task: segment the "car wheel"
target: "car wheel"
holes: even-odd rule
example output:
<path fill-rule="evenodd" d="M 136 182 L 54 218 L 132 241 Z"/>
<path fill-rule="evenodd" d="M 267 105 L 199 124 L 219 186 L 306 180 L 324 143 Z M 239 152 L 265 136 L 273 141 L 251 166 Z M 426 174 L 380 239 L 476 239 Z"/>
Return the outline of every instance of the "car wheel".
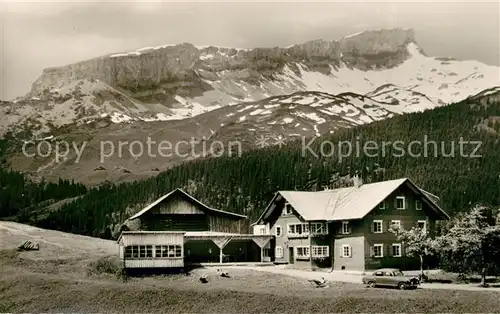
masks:
<path fill-rule="evenodd" d="M 405 290 L 407 285 L 405 284 L 407 283 L 402 282 L 398 284 L 398 288 L 401 290 Z"/>
<path fill-rule="evenodd" d="M 368 286 L 371 288 L 375 288 L 376 284 L 374 281 L 370 281 L 369 283 L 368 281 Z"/>

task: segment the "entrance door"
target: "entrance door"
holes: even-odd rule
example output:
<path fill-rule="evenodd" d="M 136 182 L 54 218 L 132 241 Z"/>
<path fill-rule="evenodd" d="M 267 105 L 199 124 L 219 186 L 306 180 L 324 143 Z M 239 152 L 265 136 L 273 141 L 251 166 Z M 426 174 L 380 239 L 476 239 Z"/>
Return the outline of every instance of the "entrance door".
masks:
<path fill-rule="evenodd" d="M 289 247 L 289 263 L 292 264 L 294 263 L 294 249 L 293 247 Z"/>

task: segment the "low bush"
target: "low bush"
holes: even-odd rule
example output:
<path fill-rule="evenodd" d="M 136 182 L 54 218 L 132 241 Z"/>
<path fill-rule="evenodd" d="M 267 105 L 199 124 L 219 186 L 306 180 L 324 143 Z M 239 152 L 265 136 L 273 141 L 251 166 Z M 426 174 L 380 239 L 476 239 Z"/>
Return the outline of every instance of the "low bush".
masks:
<path fill-rule="evenodd" d="M 425 282 L 433 283 L 457 283 L 459 280 L 458 275 L 454 273 L 451 273 L 440 270 L 436 271 L 424 271 L 424 276 L 425 274 L 426 278 Z"/>
<path fill-rule="evenodd" d="M 90 276 L 94 275 L 109 274 L 119 276 L 119 277 L 123 275 L 123 268 L 121 262 L 119 258 L 114 256 L 105 256 L 107 257 L 102 257 L 96 260 L 89 263 L 87 274 Z"/>
<path fill-rule="evenodd" d="M 424 272 L 427 278 L 426 282 L 433 283 L 452 283 L 459 284 L 480 283 L 481 281 L 481 274 L 463 274 L 448 272 L 441 270 L 436 271 L 426 271 Z M 491 284 L 495 284 L 499 282 L 500 278 L 492 276 L 486 278 L 486 282 Z"/>

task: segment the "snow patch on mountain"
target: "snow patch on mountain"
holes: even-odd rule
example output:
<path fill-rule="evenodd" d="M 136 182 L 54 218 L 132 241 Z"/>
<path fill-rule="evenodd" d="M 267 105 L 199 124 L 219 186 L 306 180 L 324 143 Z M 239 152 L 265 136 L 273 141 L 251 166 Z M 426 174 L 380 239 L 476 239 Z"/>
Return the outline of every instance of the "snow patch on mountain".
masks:
<path fill-rule="evenodd" d="M 356 61 L 339 58 L 337 62 L 321 64 L 320 69 L 303 58 L 285 59 L 281 65 L 267 72 L 248 68 L 233 68 L 232 64 L 239 58 L 249 58 L 258 62 L 268 62 L 259 58 L 260 50 L 237 49 L 207 46 L 198 48 L 188 44 L 146 47 L 129 52 L 109 55 L 118 62 L 152 53 L 159 54 L 158 49 L 171 49 L 176 53 L 180 48 L 189 50 L 193 55 L 192 72 L 183 84 L 187 86 L 205 84 L 195 93 L 187 93 L 182 84 L 170 94 L 164 93 L 165 99 L 154 102 L 156 98 L 144 100 L 132 97 L 132 93 L 122 88 L 110 86 L 103 81 L 90 79 L 73 80 L 71 71 L 63 72 L 70 76 L 60 84 L 43 89 L 44 84 L 40 83 L 27 95 L 0 107 L 0 135 L 13 126 L 29 124 L 39 132 L 47 131 L 52 126 L 57 127 L 72 123 L 88 123 L 97 119 L 109 118 L 112 123 L 167 121 L 185 119 L 230 106 L 236 106 L 237 110 L 224 113 L 225 118 L 242 118 L 241 113 L 246 117 L 271 115 L 288 103 L 287 109 L 293 111 L 301 108 L 300 119 L 321 120 L 323 116 L 341 116 L 347 124 L 367 123 L 389 117 L 393 115 L 426 110 L 461 100 L 485 90 L 500 85 L 500 67 L 489 66 L 476 61 L 463 61 L 425 56 L 419 46 L 411 41 L 404 46 L 406 59 L 394 66 L 369 69 L 353 66 Z M 311 43 L 321 48 L 329 47 L 330 43 L 320 41 Z M 183 58 L 179 55 L 172 58 L 174 64 Z M 49 69 L 45 75 L 49 83 L 52 73 Z M 289 49 L 306 49 L 301 45 L 294 45 Z M 267 99 L 263 108 L 255 103 Z M 304 110 L 305 106 L 312 108 L 311 112 Z M 318 114 L 311 119 L 306 114 Z M 351 36 L 369 36 L 363 33 Z"/>
<path fill-rule="evenodd" d="M 254 129 L 258 131 L 282 135 L 286 137 L 295 136 L 299 134 L 306 136 L 316 136 L 342 128 L 347 128 L 387 118 L 396 115 L 396 112 L 389 110 L 392 105 L 385 103 L 380 103 L 366 96 L 349 93 L 334 95 L 321 92 L 298 92 L 292 94 L 272 97 L 247 104 L 240 104 L 223 108 L 206 114 L 223 117 L 225 125 L 232 125 L 244 122 L 245 127 Z M 218 116 L 218 111 L 223 111 L 226 113 Z M 310 105 L 312 100 L 314 106 Z"/>
<path fill-rule="evenodd" d="M 283 85 L 290 86 L 294 85 L 302 90 L 326 92 L 332 94 L 336 94 L 349 91 L 360 94 L 368 94 L 374 91 L 379 86 L 390 84 L 396 84 L 405 90 L 423 94 L 422 103 L 415 98 L 396 98 L 402 106 L 401 112 L 408 112 L 424 110 L 445 104 L 458 101 L 489 87 L 500 85 L 499 68 L 483 64 L 476 61 L 442 61 L 437 58 L 428 57 L 423 55 L 420 48 L 415 43 L 411 43 L 406 46 L 410 57 L 398 67 L 373 71 L 363 71 L 342 65 L 338 68 L 330 67 L 330 74 L 325 74 L 310 70 L 304 65 L 299 63 L 295 64 L 301 73 L 296 74 L 289 65 L 285 66 L 282 74 L 278 76 Z"/>

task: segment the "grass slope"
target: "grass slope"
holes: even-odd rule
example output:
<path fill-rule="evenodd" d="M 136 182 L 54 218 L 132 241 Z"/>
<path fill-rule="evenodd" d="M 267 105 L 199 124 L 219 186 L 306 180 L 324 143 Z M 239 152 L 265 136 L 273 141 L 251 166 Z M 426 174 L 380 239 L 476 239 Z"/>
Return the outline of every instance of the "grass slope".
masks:
<path fill-rule="evenodd" d="M 89 272 L 89 268 L 96 261 L 113 254 L 117 245 L 110 241 L 46 230 L 9 222 L 0 222 L 0 312 L 60 312 L 139 313 L 269 313 L 302 312 L 320 313 L 345 312 L 454 312 L 493 312 L 500 307 L 500 300 L 497 292 L 481 292 L 442 290 L 429 290 L 403 291 L 392 289 L 367 289 L 362 284 L 334 283 L 327 289 L 314 289 L 305 279 L 243 269 L 230 269 L 232 279 L 217 277 L 214 271 L 205 269 L 194 270 L 191 276 L 178 275 L 131 278 L 125 281 L 113 275 Z M 40 251 L 18 253 L 12 249 L 26 238 L 40 243 Z M 209 284 L 198 283 L 198 276 L 203 273 L 209 273 Z"/>

